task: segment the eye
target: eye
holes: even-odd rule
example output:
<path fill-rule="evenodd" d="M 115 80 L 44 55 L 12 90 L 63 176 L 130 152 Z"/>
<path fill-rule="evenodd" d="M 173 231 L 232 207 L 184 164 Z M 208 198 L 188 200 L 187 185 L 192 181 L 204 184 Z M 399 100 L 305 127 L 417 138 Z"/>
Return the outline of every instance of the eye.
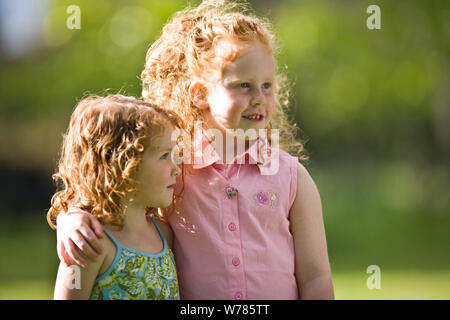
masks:
<path fill-rule="evenodd" d="M 262 85 L 263 89 L 268 89 L 272 87 L 272 83 L 268 82 L 267 82 Z"/>
<path fill-rule="evenodd" d="M 165 160 L 169 158 L 170 154 L 171 153 L 167 152 L 163 154 L 160 158 L 161 160 Z"/>
<path fill-rule="evenodd" d="M 250 84 L 248 83 L 241 83 L 239 86 L 242 88 L 250 88 Z"/>

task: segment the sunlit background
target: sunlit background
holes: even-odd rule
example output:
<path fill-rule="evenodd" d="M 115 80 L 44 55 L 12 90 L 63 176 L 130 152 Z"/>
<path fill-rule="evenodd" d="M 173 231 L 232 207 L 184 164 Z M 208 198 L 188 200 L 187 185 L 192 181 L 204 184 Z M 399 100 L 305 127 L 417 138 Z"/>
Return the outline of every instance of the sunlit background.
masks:
<path fill-rule="evenodd" d="M 306 139 L 310 160 L 306 165 L 321 193 L 330 260 L 337 299 L 450 299 L 450 80 L 449 76 L 450 38 L 450 3 L 446 1 L 395 1 L 371 0 L 351 1 L 255 0 L 250 2 L 257 13 L 272 20 L 281 45 L 279 63 L 292 81 L 291 116 L 302 130 L 301 138 Z M 141 87 L 139 77 L 147 50 L 171 14 L 185 7 L 186 0 L 109 1 L 105 0 L 66 1 L 0 0 L 0 186 L 0 299 L 51 299 L 58 261 L 56 253 L 56 234 L 47 226 L 45 217 L 52 193 L 56 190 L 50 175 L 55 168 L 64 131 L 76 102 L 89 93 L 119 92 L 139 96 Z M 368 30 L 366 7 L 375 3 L 381 8 L 381 30 Z M 71 14 L 66 11 L 70 5 L 78 5 L 81 10 L 81 29 L 67 29 L 66 22 Z M 367 268 L 372 265 L 380 266 L 381 289 L 369 289 Z"/>

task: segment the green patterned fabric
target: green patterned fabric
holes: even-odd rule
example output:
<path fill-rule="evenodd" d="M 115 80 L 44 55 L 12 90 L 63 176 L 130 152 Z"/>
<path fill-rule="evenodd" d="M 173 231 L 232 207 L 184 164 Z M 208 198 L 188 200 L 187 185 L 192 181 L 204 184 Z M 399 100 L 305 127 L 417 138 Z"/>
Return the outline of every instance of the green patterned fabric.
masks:
<path fill-rule="evenodd" d="M 90 299 L 97 300 L 180 300 L 174 256 L 156 222 L 153 221 L 164 243 L 164 248 L 162 252 L 154 255 L 141 252 L 125 247 L 118 242 L 108 231 L 104 229 L 105 233 L 109 236 L 116 246 L 117 250 L 115 258 L 112 264 L 106 272 L 96 278 L 91 294 Z"/>

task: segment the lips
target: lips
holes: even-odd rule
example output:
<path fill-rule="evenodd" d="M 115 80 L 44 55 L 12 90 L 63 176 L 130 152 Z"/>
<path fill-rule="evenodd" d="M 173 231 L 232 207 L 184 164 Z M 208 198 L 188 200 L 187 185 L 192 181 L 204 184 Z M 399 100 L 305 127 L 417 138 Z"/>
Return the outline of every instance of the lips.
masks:
<path fill-rule="evenodd" d="M 173 185 L 170 185 L 166 188 L 174 189 L 175 188 L 175 184 L 171 184 Z"/>
<path fill-rule="evenodd" d="M 256 122 L 263 120 L 264 118 L 265 117 L 261 114 L 251 114 L 249 115 L 243 116 L 243 118 L 244 118 L 251 121 L 258 121 Z"/>

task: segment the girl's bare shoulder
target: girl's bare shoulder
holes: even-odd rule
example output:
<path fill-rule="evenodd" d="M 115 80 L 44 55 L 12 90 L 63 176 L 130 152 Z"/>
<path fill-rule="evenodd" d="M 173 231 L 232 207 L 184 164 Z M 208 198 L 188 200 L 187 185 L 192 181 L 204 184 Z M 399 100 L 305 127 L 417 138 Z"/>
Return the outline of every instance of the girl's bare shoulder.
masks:
<path fill-rule="evenodd" d="M 99 241 L 103 248 L 104 249 L 102 253 L 100 254 L 98 259 L 102 261 L 102 264 L 99 271 L 99 274 L 102 274 L 107 271 L 107 270 L 111 265 L 114 261 L 117 250 L 116 246 L 111 238 L 105 233 L 104 234 L 103 238 L 99 239 Z"/>

